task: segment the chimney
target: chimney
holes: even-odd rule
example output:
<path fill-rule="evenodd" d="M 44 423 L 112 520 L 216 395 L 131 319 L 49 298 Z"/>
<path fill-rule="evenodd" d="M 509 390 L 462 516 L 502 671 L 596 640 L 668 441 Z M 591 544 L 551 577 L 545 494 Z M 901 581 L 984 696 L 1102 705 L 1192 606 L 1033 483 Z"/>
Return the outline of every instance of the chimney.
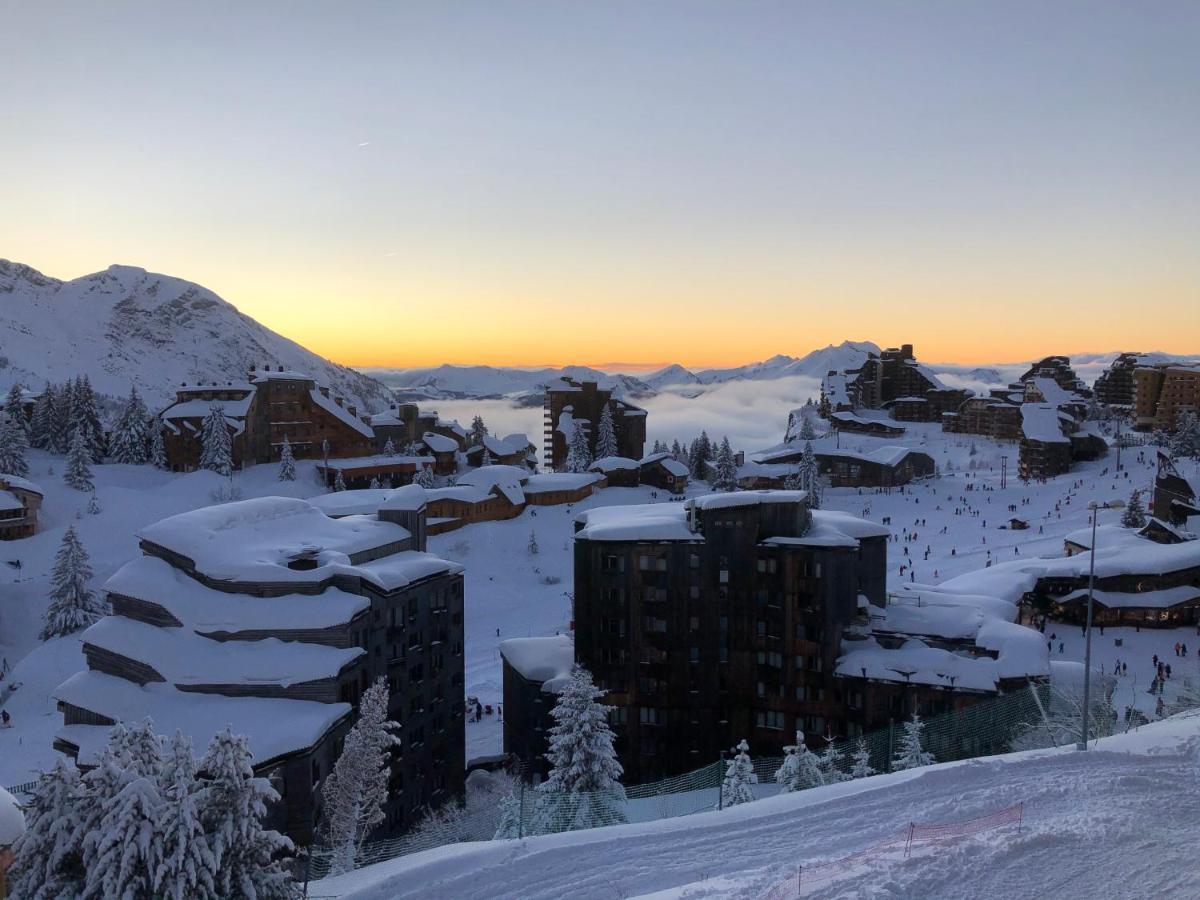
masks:
<path fill-rule="evenodd" d="M 351 416 L 357 416 L 357 409 L 355 405 L 348 405 L 347 410 Z"/>

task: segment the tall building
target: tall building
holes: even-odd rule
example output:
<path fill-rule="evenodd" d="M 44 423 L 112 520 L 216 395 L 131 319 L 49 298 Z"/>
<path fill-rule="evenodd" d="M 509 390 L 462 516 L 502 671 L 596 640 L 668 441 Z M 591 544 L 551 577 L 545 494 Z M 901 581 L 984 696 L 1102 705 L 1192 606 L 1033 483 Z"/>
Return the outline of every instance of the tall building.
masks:
<path fill-rule="evenodd" d="M 870 353 L 860 368 L 829 372 L 823 380 L 821 410 L 823 415 L 851 411 L 858 408 L 888 409 L 894 418 L 903 421 L 938 421 L 944 412 L 953 411 L 970 395 L 969 391 L 947 387 L 928 367 L 916 361 L 912 344 L 905 344 L 900 347 L 883 350 L 879 355 Z"/>
<path fill-rule="evenodd" d="M 1200 363 L 1165 363 L 1138 367 L 1134 372 L 1135 391 L 1134 402 L 1134 425 L 1140 430 L 1173 430 L 1176 426 L 1179 414 L 1186 410 L 1195 413 L 1200 412 Z"/>
<path fill-rule="evenodd" d="M 802 491 L 751 491 L 697 497 L 685 503 L 599 508 L 579 516 L 575 544 L 576 659 L 591 671 L 613 706 L 618 751 L 629 782 L 634 783 L 707 765 L 740 739 L 747 738 L 760 754 L 781 753 L 799 728 L 810 734 L 851 735 L 862 726 L 834 674 L 844 630 L 858 617 L 862 601 L 884 606 L 888 529 L 842 513 L 811 510 Z"/>
<path fill-rule="evenodd" d="M 1106 370 L 1099 375 L 1094 385 L 1094 393 L 1097 400 L 1109 406 L 1133 407 L 1136 389 L 1134 373 L 1141 363 L 1142 354 L 1126 352 L 1120 354 Z"/>
<path fill-rule="evenodd" d="M 646 411 L 626 401 L 614 398 L 611 390 L 600 389 L 596 382 L 579 382 L 569 378 L 559 378 L 547 385 L 544 409 L 544 464 L 548 469 L 561 470 L 566 464 L 571 439 L 575 428 L 582 428 L 586 432 L 590 454 L 595 458 L 599 422 L 606 406 L 610 409 L 617 443 L 617 456 L 635 459 L 642 459 L 646 434 Z"/>
<path fill-rule="evenodd" d="M 375 514 L 332 519 L 304 500 L 261 498 L 195 510 L 160 521 L 138 534 L 143 556 L 121 567 L 104 586 L 113 613 L 82 632 L 82 648 L 88 666 L 54 691 L 64 721 L 54 745 L 86 767 L 96 764 L 112 724 L 151 717 L 158 732 L 190 734 L 199 753 L 226 724 L 248 737 L 257 774 L 270 777 L 281 795 L 271 823 L 302 845 L 309 842 L 322 825 L 321 786 L 339 756 L 363 691 L 381 676 L 389 682 L 391 718 L 402 724 L 400 750 L 394 753 L 382 835 L 413 825 L 426 807 L 436 807 L 463 791 L 465 762 L 463 695 L 463 567 L 425 552 L 425 493 L 417 486 L 392 491 Z"/>

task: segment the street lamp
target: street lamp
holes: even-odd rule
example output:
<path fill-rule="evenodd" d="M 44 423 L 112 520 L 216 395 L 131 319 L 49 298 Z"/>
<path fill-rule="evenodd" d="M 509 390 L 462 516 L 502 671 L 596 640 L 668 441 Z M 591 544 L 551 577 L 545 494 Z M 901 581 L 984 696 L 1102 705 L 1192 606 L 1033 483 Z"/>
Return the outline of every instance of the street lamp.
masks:
<path fill-rule="evenodd" d="M 1085 672 L 1082 717 L 1080 740 L 1077 745 L 1078 750 L 1087 750 L 1089 722 L 1092 628 L 1094 597 L 1094 582 L 1098 512 L 1101 508 L 1118 509 L 1125 507 L 1124 501 L 1115 500 L 1103 503 L 1090 501 L 1087 508 L 1092 511 L 1092 534 L 1090 552 L 1087 611 L 1086 615 L 1085 644 Z"/>

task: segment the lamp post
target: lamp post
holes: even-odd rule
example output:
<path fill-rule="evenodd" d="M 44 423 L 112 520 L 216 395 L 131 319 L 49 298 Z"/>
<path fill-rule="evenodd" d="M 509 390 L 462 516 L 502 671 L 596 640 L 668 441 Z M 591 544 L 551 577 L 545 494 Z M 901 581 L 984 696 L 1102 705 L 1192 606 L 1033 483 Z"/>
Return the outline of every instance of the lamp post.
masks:
<path fill-rule="evenodd" d="M 1119 509 L 1125 505 L 1122 501 L 1117 500 L 1105 503 L 1089 502 L 1088 507 L 1092 514 L 1092 532 L 1089 567 L 1088 597 L 1085 634 L 1085 671 L 1083 703 L 1080 740 L 1077 745 L 1077 749 L 1086 751 L 1089 730 L 1091 655 L 1094 588 L 1098 511 L 1102 508 Z"/>

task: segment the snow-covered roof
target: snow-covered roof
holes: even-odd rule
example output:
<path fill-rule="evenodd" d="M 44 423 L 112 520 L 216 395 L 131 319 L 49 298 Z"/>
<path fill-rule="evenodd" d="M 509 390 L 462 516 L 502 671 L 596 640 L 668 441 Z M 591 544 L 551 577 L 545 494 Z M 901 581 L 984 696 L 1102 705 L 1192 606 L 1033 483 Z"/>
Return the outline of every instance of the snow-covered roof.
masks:
<path fill-rule="evenodd" d="M 886 537 L 890 535 L 890 529 L 844 512 L 829 510 L 811 510 L 811 525 L 803 536 L 771 536 L 762 539 L 761 544 L 857 548 L 860 539 L 875 537 Z"/>
<path fill-rule="evenodd" d="M 120 722 L 138 722 L 149 716 L 159 733 L 172 734 L 177 729 L 189 736 L 200 753 L 216 733 L 230 725 L 235 733 L 246 735 L 256 765 L 312 746 L 351 711 L 351 705 L 275 698 L 239 697 L 179 690 L 171 685 L 153 681 L 143 685 L 98 671 L 88 670 L 74 674 L 54 691 L 54 698 Z M 95 765 L 108 742 L 109 725 L 66 725 L 55 735 L 79 748 L 78 761 L 84 765 Z"/>
<path fill-rule="evenodd" d="M 638 469 L 640 464 L 638 460 L 634 460 L 630 458 L 617 456 L 611 456 L 597 459 L 588 467 L 589 471 L 596 471 L 601 472 L 628 471 Z"/>
<path fill-rule="evenodd" d="M 24 509 L 24 504 L 15 494 L 10 491 L 0 489 L 0 511 L 12 511 Z"/>
<path fill-rule="evenodd" d="M 263 369 L 252 372 L 251 379 L 254 383 L 275 380 L 290 380 L 313 381 L 313 377 L 308 374 L 296 371 Z"/>
<path fill-rule="evenodd" d="M 318 595 L 292 594 L 277 597 L 263 598 L 211 589 L 157 557 L 141 556 L 125 564 L 104 583 L 105 591 L 156 604 L 163 608 L 182 624 L 201 634 L 267 630 L 311 630 L 329 628 L 344 624 L 369 607 L 369 602 L 365 597 L 330 587 Z"/>
<path fill-rule="evenodd" d="M 514 434 L 501 438 L 490 434 L 484 436 L 482 441 L 483 445 L 492 456 L 507 456 L 524 452 L 530 447 L 530 442 L 527 436 L 523 434 Z"/>
<path fill-rule="evenodd" d="M 410 484 L 387 491 L 379 507 L 380 510 L 403 511 L 418 511 L 426 506 L 427 498 L 425 489 L 420 484 Z"/>
<path fill-rule="evenodd" d="M 44 491 L 42 487 L 34 482 L 19 476 L 0 472 L 0 486 L 7 488 L 25 491 L 39 495 L 44 497 Z"/>
<path fill-rule="evenodd" d="M 592 472 L 577 473 L 557 472 L 550 472 L 530 475 L 524 486 L 525 493 L 530 494 L 546 493 L 556 491 L 573 491 L 599 482 L 604 478 L 603 474 Z"/>
<path fill-rule="evenodd" d="M 838 658 L 835 674 L 847 677 L 865 677 L 872 680 L 933 685 L 959 689 L 994 692 L 998 690 L 1001 676 L 996 661 L 988 657 L 975 657 L 933 647 L 918 639 L 910 639 L 897 648 L 885 648 L 874 637 L 856 641 L 848 640 L 843 642 L 843 655 Z"/>
<path fill-rule="evenodd" d="M 1033 376 L 1030 381 L 1046 402 L 1057 407 L 1081 402 L 1081 397 L 1063 388 L 1052 378 L 1044 376 Z"/>
<path fill-rule="evenodd" d="M 1064 434 L 1058 407 L 1049 403 L 1023 403 L 1020 408 L 1022 419 L 1022 432 L 1025 438 L 1043 443 L 1070 443 L 1070 438 Z"/>
<path fill-rule="evenodd" d="M 379 488 L 373 489 L 369 488 L 330 492 L 310 498 L 308 502 L 325 514 L 334 518 L 354 515 L 371 515 L 376 513 L 386 499 L 395 489 Z"/>
<path fill-rule="evenodd" d="M 688 476 L 690 472 L 686 465 L 676 459 L 668 453 L 664 452 L 660 452 L 643 457 L 639 462 L 639 466 L 648 466 L 657 463 L 661 464 L 666 470 L 670 474 L 677 477 Z"/>
<path fill-rule="evenodd" d="M 422 437 L 422 440 L 430 450 L 436 453 L 454 452 L 458 450 L 458 443 L 453 439 L 444 435 L 433 432 L 425 432 Z"/>
<path fill-rule="evenodd" d="M 393 409 L 389 409 L 384 411 L 373 414 L 369 416 L 370 424 L 374 427 L 397 426 L 403 425 L 404 421 L 399 416 L 397 410 Z"/>
<path fill-rule="evenodd" d="M 1095 603 L 1110 608 L 1141 608 L 1168 609 L 1183 603 L 1200 599 L 1200 587 L 1191 585 L 1183 585 L 1159 590 L 1140 592 L 1119 592 L 1096 589 L 1094 592 Z M 1080 588 L 1059 599 L 1063 603 L 1078 600 L 1086 601 L 1089 591 L 1085 588 Z"/>
<path fill-rule="evenodd" d="M 0 787 L 0 848 L 10 847 L 25 833 L 25 821 L 19 805 L 13 796 L 5 788 Z"/>
<path fill-rule="evenodd" d="M 358 565 L 357 569 L 368 579 L 385 590 L 392 591 L 436 575 L 461 573 L 465 568 L 460 564 L 454 563 L 429 552 L 405 551 Z"/>
<path fill-rule="evenodd" d="M 345 472 L 352 472 L 357 470 L 405 465 L 422 468 L 434 466 L 434 461 L 431 457 L 415 455 L 397 455 L 377 454 L 368 456 L 328 459 L 328 466 L 329 470 L 339 470 Z"/>
<path fill-rule="evenodd" d="M 167 408 L 161 415 L 162 420 L 170 420 L 188 418 L 202 419 L 207 416 L 214 405 L 219 405 L 227 420 L 237 420 L 244 419 L 255 396 L 254 392 L 250 392 L 238 399 L 207 400 L 203 399 L 191 399 L 178 402 Z"/>
<path fill-rule="evenodd" d="M 242 582 L 320 582 L 337 573 L 365 575 L 365 568 L 353 565 L 352 558 L 409 539 L 406 529 L 373 516 L 348 516 L 333 520 L 308 501 L 278 497 L 266 497 L 212 506 L 178 514 L 142 529 L 138 537 L 190 559 L 198 571 L 213 579 Z M 301 555 L 316 561 L 316 569 L 292 569 L 287 565 Z"/>
<path fill-rule="evenodd" d="M 498 491 L 514 505 L 526 503 L 522 485 L 529 477 L 529 470 L 520 467 L 505 465 L 491 465 L 478 467 L 458 477 L 457 486 L 474 487 L 487 492 Z"/>
<path fill-rule="evenodd" d="M 704 495 L 688 500 L 685 506 L 692 506 L 703 511 L 754 506 L 766 504 L 793 503 L 807 502 L 807 491 L 797 490 L 755 490 L 753 491 L 736 491 Z"/>
<path fill-rule="evenodd" d="M 346 408 L 324 395 L 319 389 L 315 388 L 309 391 L 310 397 L 315 404 L 364 436 L 370 438 L 374 437 L 373 429 L 356 416 L 351 414 Z"/>
<path fill-rule="evenodd" d="M 914 363 L 916 370 L 930 383 L 931 389 L 943 391 L 950 390 L 946 384 L 940 380 L 936 374 L 926 365 L 918 363 Z"/>
<path fill-rule="evenodd" d="M 579 538 L 598 541 L 702 541 L 703 536 L 693 532 L 688 528 L 682 503 L 661 503 L 623 506 L 602 507 L 581 513 L 575 520 L 583 526 L 575 535 Z"/>
<path fill-rule="evenodd" d="M 551 637 L 533 637 L 509 639 L 501 642 L 498 649 L 501 655 L 525 680 L 542 683 L 542 691 L 558 693 L 569 677 L 574 664 L 574 644 L 571 638 L 565 635 L 558 635 Z"/>

